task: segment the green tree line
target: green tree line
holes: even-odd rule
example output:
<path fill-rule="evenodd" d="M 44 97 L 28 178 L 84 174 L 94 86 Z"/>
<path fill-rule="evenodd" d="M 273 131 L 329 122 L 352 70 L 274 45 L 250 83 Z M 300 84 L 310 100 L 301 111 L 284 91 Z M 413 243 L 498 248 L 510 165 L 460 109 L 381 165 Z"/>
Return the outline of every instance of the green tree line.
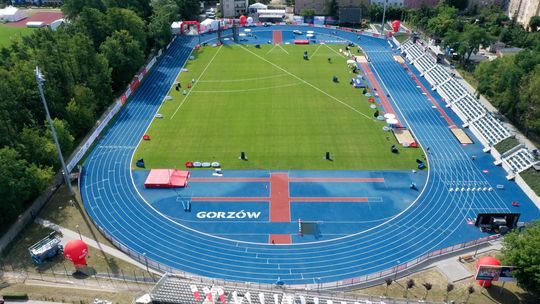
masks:
<path fill-rule="evenodd" d="M 59 169 L 57 152 L 45 118 L 45 112 L 39 96 L 33 70 L 39 65 L 46 79 L 44 90 L 64 154 L 69 155 L 77 144 L 93 126 L 100 115 L 124 89 L 134 75 L 154 52 L 168 43 L 171 38 L 170 25 L 173 20 L 190 19 L 198 14 L 199 2 L 192 0 L 65 0 L 62 9 L 69 21 L 57 31 L 46 29 L 35 30 L 31 35 L 15 41 L 8 47 L 0 48 L 0 228 L 0 232 L 5 231 L 31 201 L 37 197 L 50 182 L 54 172 Z"/>

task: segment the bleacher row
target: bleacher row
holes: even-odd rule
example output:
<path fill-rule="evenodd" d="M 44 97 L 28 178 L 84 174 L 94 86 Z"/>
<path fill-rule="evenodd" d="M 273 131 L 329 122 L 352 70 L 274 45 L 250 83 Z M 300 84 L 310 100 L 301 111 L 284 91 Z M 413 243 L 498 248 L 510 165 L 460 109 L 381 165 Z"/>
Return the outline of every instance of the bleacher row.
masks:
<path fill-rule="evenodd" d="M 494 118 L 480 102 L 464 87 L 455 79 L 440 65 L 436 63 L 436 59 L 422 46 L 409 40 L 400 46 L 403 53 L 404 52 L 411 63 L 415 64 L 426 78 L 432 85 L 433 89 L 438 91 L 445 99 L 448 106 L 455 106 L 463 115 L 466 125 L 474 127 L 490 147 L 505 139 L 511 136 L 511 133 L 503 126 L 501 122 Z"/>
<path fill-rule="evenodd" d="M 509 165 L 513 172 L 515 174 L 519 173 L 527 169 L 532 166 L 538 162 L 529 150 L 525 147 L 521 147 L 516 151 L 507 156 L 503 156 L 503 160 Z"/>
<path fill-rule="evenodd" d="M 490 147 L 513 135 L 506 129 L 500 121 L 494 117 L 489 112 L 474 96 L 440 65 L 436 63 L 436 60 L 428 49 L 409 39 L 401 45 L 401 51 L 406 54 L 407 59 L 413 64 L 418 67 L 422 74 L 430 83 L 433 89 L 438 91 L 440 95 L 444 97 L 448 107 L 455 107 L 461 112 L 465 122 L 464 126 L 470 126 L 476 130 Z M 502 156 L 514 174 L 521 172 L 538 162 L 528 149 L 524 147 L 512 153 Z"/>
<path fill-rule="evenodd" d="M 322 291 L 316 295 L 311 295 L 294 290 L 281 289 L 276 287 L 272 290 L 261 290 L 253 288 L 229 288 L 230 290 L 218 286 L 202 287 L 204 284 L 198 284 L 180 277 L 166 273 L 159 281 L 150 292 L 151 303 L 156 304 L 195 303 L 250 304 L 385 304 L 386 302 L 380 299 L 355 299 L 337 298 L 332 296 L 326 295 Z M 402 302 L 399 300 L 390 300 L 395 303 Z M 411 304 L 416 301 L 410 301 Z"/>

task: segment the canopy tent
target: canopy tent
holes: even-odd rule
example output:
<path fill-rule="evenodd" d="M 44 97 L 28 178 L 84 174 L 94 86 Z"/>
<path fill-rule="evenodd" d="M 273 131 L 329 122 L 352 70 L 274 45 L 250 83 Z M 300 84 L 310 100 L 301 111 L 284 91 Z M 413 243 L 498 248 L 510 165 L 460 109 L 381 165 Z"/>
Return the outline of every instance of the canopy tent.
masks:
<path fill-rule="evenodd" d="M 212 31 L 217 31 L 219 28 L 219 22 L 218 20 L 210 19 L 206 19 L 200 23 L 200 32 L 202 33 Z"/>
<path fill-rule="evenodd" d="M 11 6 L 9 6 L 3 9 L 0 9 L 0 19 L 9 22 L 14 22 L 27 18 L 27 14 L 26 11 L 18 9 L 18 8 Z"/>

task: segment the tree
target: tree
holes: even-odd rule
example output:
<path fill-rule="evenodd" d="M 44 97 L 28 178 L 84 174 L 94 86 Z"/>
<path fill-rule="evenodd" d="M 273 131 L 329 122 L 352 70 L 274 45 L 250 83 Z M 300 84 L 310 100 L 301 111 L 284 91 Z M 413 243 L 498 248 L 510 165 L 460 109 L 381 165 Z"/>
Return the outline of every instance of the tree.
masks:
<path fill-rule="evenodd" d="M 427 297 L 430 290 L 432 289 L 433 285 L 431 283 L 427 282 L 426 282 L 422 284 L 426 290 L 426 291 L 425 295 L 423 299 L 425 300 Z"/>
<path fill-rule="evenodd" d="M 179 8 L 174 0 L 158 0 L 152 2 L 153 14 L 148 25 L 148 35 L 152 40 L 154 44 L 155 48 L 161 48 L 169 43 L 172 37 L 172 34 L 170 30 L 170 26 L 171 22 L 175 20 Z"/>
<path fill-rule="evenodd" d="M 61 8 L 63 13 L 70 19 L 74 19 L 86 8 L 94 8 L 99 10 L 103 12 L 106 11 L 106 7 L 102 0 L 64 0 Z"/>
<path fill-rule="evenodd" d="M 519 286 L 536 296 L 540 296 L 540 276 L 537 275 L 540 271 L 540 240 L 540 223 L 538 221 L 521 232 L 516 230 L 506 235 L 503 240 L 503 247 L 501 251 L 503 256 L 502 261 L 503 265 L 510 265 L 515 266 L 513 275 L 517 280 Z"/>
<path fill-rule="evenodd" d="M 101 46 L 100 50 L 107 59 L 112 69 L 113 88 L 116 90 L 120 89 L 130 81 L 133 76 L 144 62 L 144 54 L 138 41 L 134 39 L 128 31 L 124 30 L 114 32 Z"/>
<path fill-rule="evenodd" d="M 327 2 L 328 14 L 328 15 L 338 19 L 339 15 L 339 6 L 337 1 L 335 0 L 331 0 Z"/>
<path fill-rule="evenodd" d="M 146 50 L 146 43 L 147 37 L 146 28 L 144 20 L 131 10 L 122 8 L 112 8 L 107 11 L 107 22 L 111 33 L 118 31 L 124 30 L 128 32 L 139 44 L 142 50 Z"/>
<path fill-rule="evenodd" d="M 409 299 L 408 298 L 408 293 L 409 289 L 413 288 L 415 285 L 415 281 L 413 279 L 409 279 L 406 283 L 406 289 L 405 298 Z"/>
<path fill-rule="evenodd" d="M 389 295 L 388 294 L 388 290 L 389 286 L 393 283 L 393 279 L 392 278 L 389 278 L 385 279 L 386 286 L 385 289 L 385 296 Z"/>
<path fill-rule="evenodd" d="M 95 124 L 95 117 L 94 115 L 97 101 L 95 99 L 94 93 L 88 88 L 78 84 L 75 88 L 73 97 L 66 106 L 66 119 L 69 124 L 74 135 L 77 138 L 83 137 L 86 132 Z"/>
<path fill-rule="evenodd" d="M 300 14 L 301 16 L 305 17 L 314 16 L 315 14 L 315 13 L 314 9 L 303 9 Z"/>
<path fill-rule="evenodd" d="M 448 283 L 446 287 L 445 302 L 448 302 L 449 293 L 453 290 L 454 290 L 454 285 L 452 283 Z"/>
<path fill-rule="evenodd" d="M 200 9 L 200 4 L 199 0 L 176 0 L 179 10 L 179 12 L 181 16 L 184 20 L 193 20 L 198 16 Z"/>
<path fill-rule="evenodd" d="M 110 28 L 107 22 L 106 14 L 97 9 L 86 7 L 81 12 L 78 19 L 74 23 L 74 28 L 78 32 L 82 32 L 92 39 L 95 49 L 98 49 L 101 44 L 106 38 L 110 33 Z"/>
<path fill-rule="evenodd" d="M 470 297 L 475 291 L 474 287 L 471 285 L 470 284 L 467 288 L 467 297 L 465 303 L 468 303 Z"/>
<path fill-rule="evenodd" d="M 477 52 L 481 46 L 487 46 L 491 44 L 495 39 L 488 34 L 486 30 L 477 25 L 467 24 L 464 29 L 463 40 L 463 46 L 462 44 L 463 49 L 466 53 L 466 60 L 468 63 L 473 52 Z"/>
<path fill-rule="evenodd" d="M 540 16 L 532 16 L 530 19 L 529 23 L 529 27 L 531 31 L 537 31 L 540 26 Z"/>
<path fill-rule="evenodd" d="M 30 199 L 34 197 L 44 189 L 52 176 L 52 170 L 49 168 L 44 168 L 28 163 L 14 148 L 5 147 L 0 149 L 0 197 L 2 197 L 2 202 L 0 205 L 0 230 L 7 228 L 18 216 Z"/>
<path fill-rule="evenodd" d="M 121 8 L 128 9 L 136 13 L 142 18 L 146 20 L 152 15 L 151 1 L 145 0 L 104 0 L 108 8 Z"/>

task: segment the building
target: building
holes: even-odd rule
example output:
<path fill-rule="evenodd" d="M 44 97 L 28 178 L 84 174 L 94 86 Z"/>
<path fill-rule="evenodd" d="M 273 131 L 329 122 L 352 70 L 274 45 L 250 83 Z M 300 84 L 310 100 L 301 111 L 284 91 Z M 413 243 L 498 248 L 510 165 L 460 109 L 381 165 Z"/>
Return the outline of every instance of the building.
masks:
<path fill-rule="evenodd" d="M 25 10 L 21 10 L 17 8 L 12 6 L 9 6 L 3 9 L 0 9 L 0 20 L 2 20 L 5 22 L 15 22 L 26 18 L 27 14 Z"/>
<path fill-rule="evenodd" d="M 515 17 L 517 22 L 527 26 L 532 16 L 540 16 L 540 0 L 510 0 L 508 4 L 507 13 L 510 19 Z"/>
<path fill-rule="evenodd" d="M 438 4 L 439 0 L 404 0 L 404 7 L 411 9 L 417 9 L 421 7 L 423 5 L 430 6 L 434 6 Z"/>
<path fill-rule="evenodd" d="M 234 18 L 246 13 L 248 6 L 248 0 L 221 0 L 220 5 L 220 9 L 224 18 Z"/>
<path fill-rule="evenodd" d="M 303 10 L 308 9 L 312 9 L 315 11 L 315 15 L 328 15 L 328 5 L 327 7 L 328 0 L 296 0 L 294 8 L 294 14 L 300 15 Z M 362 3 L 369 4 L 369 0 L 337 0 L 339 8 L 348 7 L 360 7 Z"/>
<path fill-rule="evenodd" d="M 389 6 L 394 6 L 403 7 L 404 5 L 404 0 L 386 0 L 388 7 Z M 384 5 L 385 1 L 385 0 L 371 0 L 371 4 L 375 4 Z"/>

